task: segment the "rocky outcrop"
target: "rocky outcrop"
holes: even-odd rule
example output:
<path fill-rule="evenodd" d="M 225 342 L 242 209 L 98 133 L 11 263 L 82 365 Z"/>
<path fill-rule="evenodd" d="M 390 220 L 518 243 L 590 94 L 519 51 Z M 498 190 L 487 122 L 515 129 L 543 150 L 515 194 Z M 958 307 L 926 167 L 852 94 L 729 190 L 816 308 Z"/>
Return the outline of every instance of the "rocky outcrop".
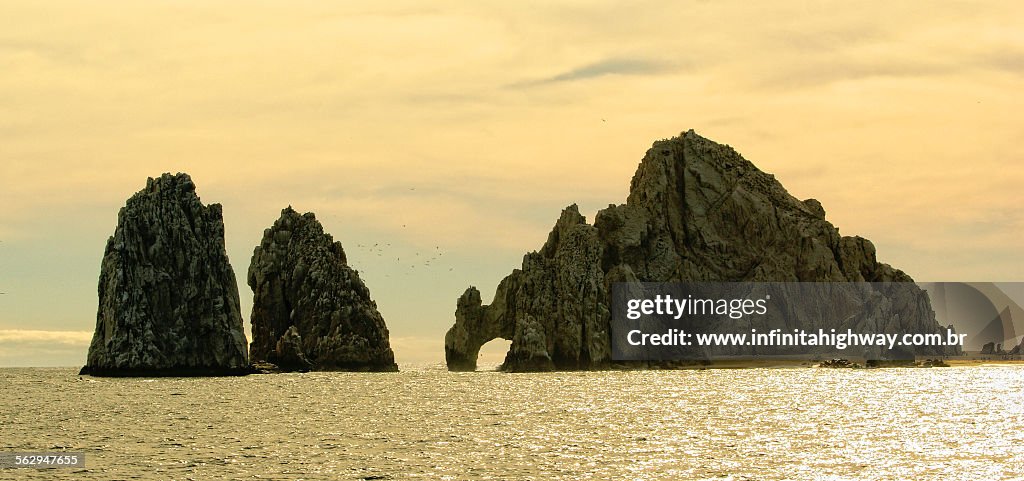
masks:
<path fill-rule="evenodd" d="M 87 363 L 80 373 L 102 376 L 219 375 L 248 373 L 248 361 L 236 280 L 225 251 L 222 212 L 220 204 L 203 205 L 196 193 L 194 184 L 188 175 L 179 173 L 148 180 L 145 188 L 131 197 L 119 212 L 117 228 L 107 242 L 102 262 L 98 289 L 99 301 L 96 329 L 89 349 Z"/>
<path fill-rule="evenodd" d="M 852 362 L 846 359 L 840 358 L 835 359 L 827 360 L 820 363 L 817 367 L 824 368 L 859 368 L 864 366 Z"/>
<path fill-rule="evenodd" d="M 601 265 L 602 251 L 597 229 L 587 224 L 574 205 L 564 211 L 540 252 L 531 252 L 524 257 L 522 270 L 516 270 L 501 282 L 492 304 L 483 307 L 479 292 L 472 286 L 459 300 L 456 312 L 456 324 L 446 335 L 445 347 L 448 366 L 452 370 L 474 370 L 480 346 L 497 337 L 513 340 L 504 365 L 506 369 L 531 371 L 559 369 L 586 369 L 597 360 L 604 360 L 610 357 L 608 294 Z"/>
<path fill-rule="evenodd" d="M 342 245 L 327 234 L 312 213 L 300 214 L 288 206 L 271 228 L 265 230 L 261 244 L 255 248 L 248 272 L 248 283 L 254 293 L 250 355 L 254 361 L 265 361 L 291 371 L 320 370 L 397 371 L 385 323 L 366 287 L 355 270 L 349 267 Z"/>
<path fill-rule="evenodd" d="M 911 282 L 910 276 L 877 260 L 874 246 L 866 238 L 842 236 L 825 218 L 825 209 L 814 198 L 802 201 L 792 197 L 774 177 L 761 171 L 728 146 L 705 139 L 691 130 L 676 138 L 656 142 L 646 154 L 633 177 L 626 203 L 601 210 L 591 226 L 573 204 L 564 210 L 540 251 L 527 253 L 521 266 L 500 282 L 491 305 L 483 305 L 478 291 L 472 286 L 458 301 L 455 324 L 445 336 L 446 359 L 450 370 L 473 370 L 480 345 L 498 337 L 513 341 L 502 369 L 522 371 L 605 368 L 610 365 L 610 289 L 614 282 L 751 281 L 832 281 Z M 919 317 L 897 318 L 894 325 L 876 326 L 883 331 L 938 332 L 926 297 L 916 296 L 878 305 L 883 312 L 908 310 Z M 850 303 L 859 302 L 871 293 L 850 292 Z"/>

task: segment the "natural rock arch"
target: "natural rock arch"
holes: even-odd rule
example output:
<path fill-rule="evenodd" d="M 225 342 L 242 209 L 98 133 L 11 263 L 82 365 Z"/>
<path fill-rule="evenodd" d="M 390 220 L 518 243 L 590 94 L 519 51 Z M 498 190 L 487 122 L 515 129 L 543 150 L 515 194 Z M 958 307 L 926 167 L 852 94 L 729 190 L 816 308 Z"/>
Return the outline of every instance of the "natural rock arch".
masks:
<path fill-rule="evenodd" d="M 877 261 L 874 245 L 863 237 L 840 236 L 838 229 L 826 220 L 825 210 L 816 199 L 796 200 L 771 174 L 764 173 L 730 147 L 705 139 L 691 130 L 675 138 L 656 142 L 647 152 L 632 179 L 626 204 L 610 205 L 599 212 L 591 226 L 573 204 L 564 209 L 541 250 L 525 254 L 521 267 L 500 281 L 491 305 L 481 305 L 479 291 L 472 286 L 459 298 L 455 323 L 445 338 L 446 358 L 450 370 L 474 369 L 479 346 L 498 336 L 513 340 L 502 369 L 509 371 L 596 369 L 611 367 L 610 286 L 617 282 L 747 281 L 804 282 L 914 282 L 906 273 Z M 938 332 L 940 328 L 926 303 L 905 302 L 892 332 Z"/>
<path fill-rule="evenodd" d="M 515 324 L 506 319 L 485 318 L 486 312 L 482 308 L 482 303 L 480 293 L 475 287 L 471 287 L 457 300 L 456 323 L 447 333 L 445 339 L 445 348 L 446 360 L 449 370 L 456 371 L 476 371 L 480 348 L 485 344 L 499 338 L 511 341 L 513 337 Z"/>

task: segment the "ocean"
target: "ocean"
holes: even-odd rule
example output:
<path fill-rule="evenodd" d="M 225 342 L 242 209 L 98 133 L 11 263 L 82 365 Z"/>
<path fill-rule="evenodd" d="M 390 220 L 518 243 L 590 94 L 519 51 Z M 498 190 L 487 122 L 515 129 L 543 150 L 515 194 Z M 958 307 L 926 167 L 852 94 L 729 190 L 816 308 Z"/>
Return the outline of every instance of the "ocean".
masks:
<path fill-rule="evenodd" d="M 924 369 L 740 369 L 513 374 L 496 372 L 449 373 L 441 365 L 405 366 L 400 373 L 304 373 L 222 378 L 119 379 L 79 377 L 74 368 L 0 368 L 0 451 L 64 451 L 85 453 L 85 468 L 0 469 L 0 479 L 143 480 L 447 480 L 912 479 L 1024 479 L 1024 367 L 998 365 Z"/>

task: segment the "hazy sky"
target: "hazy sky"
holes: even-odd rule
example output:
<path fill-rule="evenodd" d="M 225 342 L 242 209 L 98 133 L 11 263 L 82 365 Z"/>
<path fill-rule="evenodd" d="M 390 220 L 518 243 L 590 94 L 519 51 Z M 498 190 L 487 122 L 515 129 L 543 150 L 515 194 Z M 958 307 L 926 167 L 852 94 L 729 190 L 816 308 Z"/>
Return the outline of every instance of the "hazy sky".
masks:
<path fill-rule="evenodd" d="M 1024 189 L 1024 32 L 1020 2 L 602 2 L 590 0 L 567 2 L 0 2 L 0 365 L 82 365 L 95 322 L 97 278 L 105 240 L 114 230 L 118 208 L 152 176 L 179 171 L 191 173 L 204 203 L 223 203 L 229 256 L 239 279 L 244 318 L 248 319 L 252 293 L 243 282 L 253 248 L 284 206 L 315 212 L 364 278 L 389 326 L 398 363 L 443 361 L 443 334 L 453 321 L 455 301 L 468 285 L 477 285 L 488 301 L 498 281 L 542 243 L 562 208 L 576 201 L 589 219 L 601 207 L 624 201 L 633 172 L 651 142 L 692 128 L 704 136 L 733 146 L 800 198 L 817 197 L 840 232 L 873 239 L 881 259 L 922 280 L 1024 280 Z M 445 253 L 428 269 L 406 261 L 438 251 Z M 381 257 L 356 245 L 392 243 Z"/>

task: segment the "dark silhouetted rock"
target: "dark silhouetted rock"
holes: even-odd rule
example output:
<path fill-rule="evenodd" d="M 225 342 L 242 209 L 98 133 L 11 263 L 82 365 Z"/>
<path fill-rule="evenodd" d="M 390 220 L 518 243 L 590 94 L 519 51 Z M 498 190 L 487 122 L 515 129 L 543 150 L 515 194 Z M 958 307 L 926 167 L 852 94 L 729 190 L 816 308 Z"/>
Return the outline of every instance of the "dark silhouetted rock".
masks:
<path fill-rule="evenodd" d="M 875 248 L 866 238 L 842 236 L 825 218 L 825 210 L 816 199 L 799 200 L 791 196 L 774 177 L 761 171 L 728 146 L 702 138 L 691 130 L 673 139 L 656 142 L 646 154 L 633 177 L 626 203 L 601 210 L 591 226 L 573 204 L 564 210 L 540 251 L 525 254 L 522 265 L 499 283 L 491 305 L 483 305 L 478 290 L 472 287 L 459 298 L 455 323 L 445 336 L 446 359 L 450 370 L 473 370 L 480 346 L 497 337 L 513 341 L 502 368 L 511 371 L 595 369 L 610 367 L 610 289 L 614 282 L 753 281 L 807 281 L 912 282 L 908 275 L 876 260 Z M 878 318 L 895 314 L 887 325 L 854 326 L 865 332 L 940 332 L 926 295 L 915 287 L 919 294 L 873 304 Z M 864 305 L 864 300 L 878 298 L 878 294 L 851 287 L 846 304 Z"/>
<path fill-rule="evenodd" d="M 251 320 L 253 338 L 249 354 L 254 361 L 266 361 L 289 371 L 322 370 L 397 371 L 385 323 L 367 289 L 355 271 L 349 267 L 342 245 L 327 234 L 311 212 L 300 215 L 290 207 L 282 211 L 281 216 L 264 234 L 262 241 L 255 249 L 248 273 L 248 283 L 255 295 Z"/>
<path fill-rule="evenodd" d="M 277 365 L 264 361 L 256 361 L 252 363 L 251 367 L 253 374 L 274 374 L 284 372 Z"/>
<path fill-rule="evenodd" d="M 927 359 L 919 363 L 919 366 L 927 368 L 936 367 L 950 367 L 950 365 L 944 361 L 940 359 Z"/>
<path fill-rule="evenodd" d="M 241 318 L 236 280 L 225 251 L 222 212 L 220 204 L 202 205 L 189 175 L 179 173 L 148 180 L 145 188 L 131 197 L 120 211 L 114 235 L 107 242 L 102 263 L 98 288 L 99 304 L 96 329 L 82 373 L 101 376 L 156 376 L 245 374 L 249 372 L 243 323 Z"/>
<path fill-rule="evenodd" d="M 832 359 L 821 362 L 817 367 L 826 368 L 854 368 L 863 367 L 858 364 L 852 362 L 846 359 L 836 358 L 837 359 Z"/>
<path fill-rule="evenodd" d="M 865 367 L 870 368 L 885 368 L 898 367 L 902 368 L 909 367 L 919 367 L 917 363 L 914 359 L 894 359 L 890 360 L 882 359 L 869 359 L 865 361 Z"/>

